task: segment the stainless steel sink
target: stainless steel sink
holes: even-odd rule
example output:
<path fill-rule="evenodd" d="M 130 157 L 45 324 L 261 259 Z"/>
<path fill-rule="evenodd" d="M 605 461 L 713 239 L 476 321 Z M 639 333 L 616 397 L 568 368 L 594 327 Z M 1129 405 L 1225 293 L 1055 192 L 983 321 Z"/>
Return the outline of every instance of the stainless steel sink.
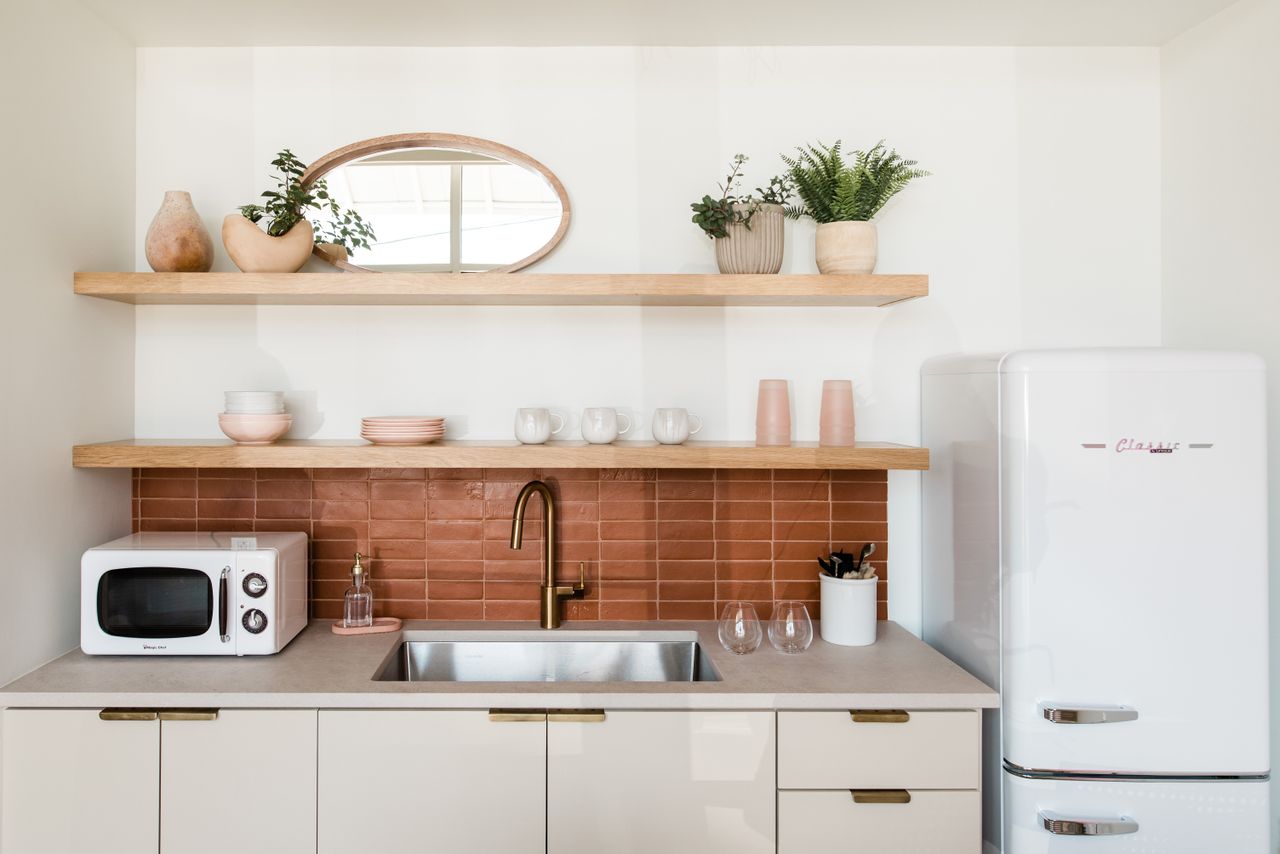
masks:
<path fill-rule="evenodd" d="M 408 637 L 388 657 L 373 678 L 379 681 L 483 682 L 682 682 L 721 681 L 719 676 L 692 633 L 653 633 L 661 637 L 646 637 L 636 632 L 594 633 L 577 632 L 552 639 L 538 633 L 455 633 L 428 639 Z"/>

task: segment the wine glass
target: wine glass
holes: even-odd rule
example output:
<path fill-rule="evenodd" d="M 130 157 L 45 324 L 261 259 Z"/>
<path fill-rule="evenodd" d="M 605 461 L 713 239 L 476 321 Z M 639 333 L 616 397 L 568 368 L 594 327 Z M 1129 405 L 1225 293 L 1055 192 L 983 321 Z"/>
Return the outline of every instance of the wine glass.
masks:
<path fill-rule="evenodd" d="M 738 655 L 744 655 L 755 651 L 761 644 L 763 637 L 762 627 L 754 607 L 750 602 L 740 601 L 727 602 L 721 616 L 718 631 L 720 641 L 726 650 Z"/>
<path fill-rule="evenodd" d="M 813 641 L 813 626 L 806 607 L 801 601 L 779 601 L 774 608 L 769 627 L 769 635 L 772 645 L 780 652 L 787 654 L 798 654 L 804 652 Z"/>

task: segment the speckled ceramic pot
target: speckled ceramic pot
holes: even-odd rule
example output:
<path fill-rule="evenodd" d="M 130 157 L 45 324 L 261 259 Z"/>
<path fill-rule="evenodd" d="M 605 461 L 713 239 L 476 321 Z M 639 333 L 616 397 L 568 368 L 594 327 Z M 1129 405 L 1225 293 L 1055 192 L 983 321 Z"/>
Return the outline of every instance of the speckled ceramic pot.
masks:
<path fill-rule="evenodd" d="M 222 239 L 229 256 L 242 272 L 287 273 L 296 272 L 304 265 L 312 253 L 314 242 L 314 232 L 310 223 L 304 219 L 300 221 L 284 234 L 278 237 L 271 236 L 256 224 L 238 214 L 231 214 L 224 219 L 222 229 Z"/>

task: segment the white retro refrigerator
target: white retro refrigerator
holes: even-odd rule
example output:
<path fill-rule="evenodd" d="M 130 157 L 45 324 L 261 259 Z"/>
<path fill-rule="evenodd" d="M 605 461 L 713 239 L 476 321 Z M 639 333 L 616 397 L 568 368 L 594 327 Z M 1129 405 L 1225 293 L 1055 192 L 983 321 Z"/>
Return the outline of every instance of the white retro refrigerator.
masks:
<path fill-rule="evenodd" d="M 1263 854 L 1269 850 L 1268 617 L 1265 380 L 1262 360 L 1249 354 L 1144 349 L 1019 351 L 998 356 L 943 358 L 926 363 L 922 377 L 923 442 L 931 451 L 931 469 L 924 477 L 924 639 L 1001 691 L 1001 708 L 985 720 L 984 831 L 986 850 L 1017 854 L 1183 854 Z"/>

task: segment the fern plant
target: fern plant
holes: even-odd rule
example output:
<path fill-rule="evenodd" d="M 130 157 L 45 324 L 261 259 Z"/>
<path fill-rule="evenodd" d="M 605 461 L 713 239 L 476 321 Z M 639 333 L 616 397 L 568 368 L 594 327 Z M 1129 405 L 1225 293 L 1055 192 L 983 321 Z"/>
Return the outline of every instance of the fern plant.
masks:
<path fill-rule="evenodd" d="M 356 210 L 344 210 L 330 194 L 325 179 L 318 179 L 304 186 L 300 181 L 307 167 L 288 149 L 283 149 L 271 163 L 276 169 L 276 189 L 262 192 L 263 203 L 244 205 L 238 209 L 241 214 L 255 224 L 267 218 L 266 232 L 273 236 L 282 236 L 302 220 L 312 221 L 316 243 L 332 243 L 344 246 L 349 252 L 359 248 L 369 249 L 376 236 L 372 227 Z"/>
<path fill-rule="evenodd" d="M 916 168 L 918 161 L 905 159 L 894 150 L 886 148 L 882 140 L 869 150 L 853 152 L 853 162 L 847 162 L 842 152 L 842 143 L 838 140 L 830 147 L 821 144 L 798 147 L 796 157 L 781 156 L 801 204 L 786 207 L 787 216 L 797 219 L 807 215 L 819 223 L 871 220 L 887 202 L 913 180 L 927 176 L 929 172 Z"/>

